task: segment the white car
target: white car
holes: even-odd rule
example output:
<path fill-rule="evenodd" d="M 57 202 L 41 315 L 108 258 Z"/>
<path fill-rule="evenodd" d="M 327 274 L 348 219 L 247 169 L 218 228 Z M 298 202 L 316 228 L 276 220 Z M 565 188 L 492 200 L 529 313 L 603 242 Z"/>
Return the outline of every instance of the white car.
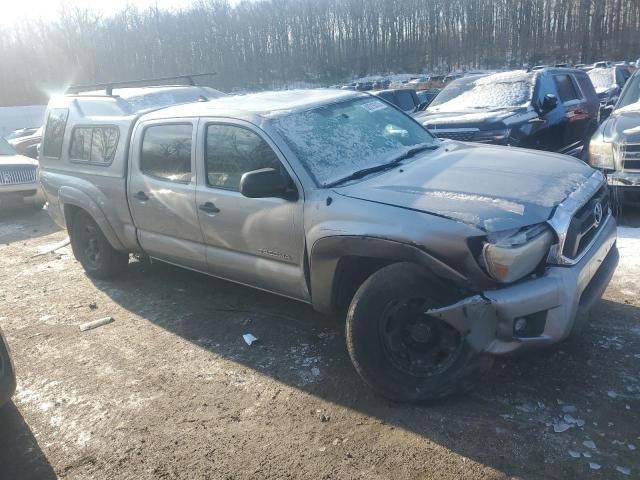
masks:
<path fill-rule="evenodd" d="M 18 154 L 12 146 L 4 139 L 0 137 L 0 208 L 28 202 L 40 208 L 43 203 L 43 198 L 38 180 L 38 161 Z"/>

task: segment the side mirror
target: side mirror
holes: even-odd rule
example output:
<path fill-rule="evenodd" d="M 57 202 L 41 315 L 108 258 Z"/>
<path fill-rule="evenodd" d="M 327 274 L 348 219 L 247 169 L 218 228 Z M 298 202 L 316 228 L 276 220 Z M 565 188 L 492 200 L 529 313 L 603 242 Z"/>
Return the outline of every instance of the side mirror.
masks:
<path fill-rule="evenodd" d="M 558 100 L 556 96 L 552 94 L 546 94 L 543 100 L 541 107 L 542 113 L 547 113 L 551 111 L 556 108 L 558 104 Z"/>
<path fill-rule="evenodd" d="M 615 107 L 614 105 L 607 105 L 603 107 L 602 107 L 600 111 L 600 121 L 603 121 L 610 117 Z"/>
<path fill-rule="evenodd" d="M 240 183 L 240 193 L 246 197 L 251 198 L 270 198 L 274 197 L 283 198 L 287 196 L 288 190 L 287 181 L 280 172 L 272 168 L 265 168 L 244 173 L 241 178 Z"/>

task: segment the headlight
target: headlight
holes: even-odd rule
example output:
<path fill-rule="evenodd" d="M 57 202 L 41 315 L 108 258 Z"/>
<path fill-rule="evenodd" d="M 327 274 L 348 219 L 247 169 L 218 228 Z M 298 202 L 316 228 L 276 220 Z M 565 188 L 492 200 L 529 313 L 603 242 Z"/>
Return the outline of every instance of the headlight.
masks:
<path fill-rule="evenodd" d="M 518 280 L 533 272 L 543 259 L 547 256 L 554 237 L 553 233 L 546 224 L 540 224 L 521 230 L 514 230 L 490 236 L 483 246 L 482 255 L 482 260 L 487 271 L 493 278 L 503 283 L 510 283 Z"/>
<path fill-rule="evenodd" d="M 474 136 L 473 141 L 482 143 L 487 142 L 487 143 L 494 142 L 499 142 L 504 141 L 509 138 L 511 131 L 510 129 L 502 129 L 500 130 L 496 130 L 480 131 L 476 132 Z"/>
<path fill-rule="evenodd" d="M 602 169 L 608 169 L 615 170 L 615 158 L 617 154 L 617 150 L 614 144 L 593 138 L 589 145 L 589 163 L 592 167 Z"/>

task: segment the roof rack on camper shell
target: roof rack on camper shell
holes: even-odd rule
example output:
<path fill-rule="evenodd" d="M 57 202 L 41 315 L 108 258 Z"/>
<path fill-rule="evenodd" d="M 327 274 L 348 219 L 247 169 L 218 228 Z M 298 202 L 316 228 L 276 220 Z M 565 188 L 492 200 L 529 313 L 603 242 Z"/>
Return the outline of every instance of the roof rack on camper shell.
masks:
<path fill-rule="evenodd" d="M 192 86 L 196 86 L 194 79 L 196 77 L 209 76 L 213 76 L 217 74 L 215 71 L 205 73 L 182 75 L 144 79 L 122 81 L 83 85 L 75 85 L 71 86 L 67 89 L 66 94 L 78 94 L 83 92 L 99 90 L 105 90 L 106 95 L 111 96 L 114 88 L 140 87 L 163 86 L 175 86 L 179 85 Z M 175 81 L 181 81 L 185 83 L 175 83 Z"/>

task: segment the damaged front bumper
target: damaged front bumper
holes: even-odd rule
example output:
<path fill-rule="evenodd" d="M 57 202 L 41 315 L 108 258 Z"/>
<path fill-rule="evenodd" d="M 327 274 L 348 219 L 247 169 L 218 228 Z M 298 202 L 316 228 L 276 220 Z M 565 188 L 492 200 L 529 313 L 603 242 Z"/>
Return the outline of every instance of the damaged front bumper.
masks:
<path fill-rule="evenodd" d="M 574 331 L 579 330 L 585 320 L 590 309 L 601 297 L 610 281 L 618 263 L 618 253 L 616 245 L 616 222 L 611 214 L 602 228 L 597 241 L 579 262 L 571 266 L 550 266 L 542 276 L 468 298 L 447 307 L 429 310 L 427 314 L 440 318 L 459 330 L 476 351 L 494 354 L 504 354 L 551 345 L 565 339 Z"/>

